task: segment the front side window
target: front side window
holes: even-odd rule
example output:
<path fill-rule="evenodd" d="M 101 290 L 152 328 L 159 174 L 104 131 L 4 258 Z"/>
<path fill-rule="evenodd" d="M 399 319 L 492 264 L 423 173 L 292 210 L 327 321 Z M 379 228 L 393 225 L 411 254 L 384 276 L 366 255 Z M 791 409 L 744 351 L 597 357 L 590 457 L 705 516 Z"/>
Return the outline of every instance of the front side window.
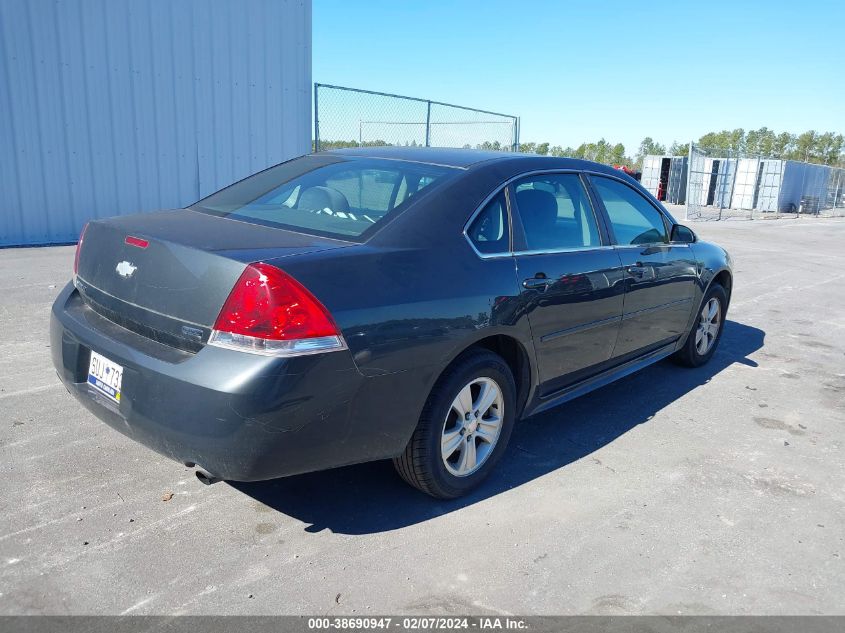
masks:
<path fill-rule="evenodd" d="M 561 174 L 549 174 L 526 177 L 514 185 L 516 204 L 523 226 L 527 250 L 551 250 L 600 246 L 600 240 L 595 216 L 586 191 L 579 176 L 573 173 Z"/>
<path fill-rule="evenodd" d="M 468 229 L 467 234 L 478 251 L 485 254 L 500 253 L 506 253 L 510 251 L 510 235 L 504 195 L 500 193 L 493 198 L 475 218 Z"/>
<path fill-rule="evenodd" d="M 597 194 L 604 204 L 618 244 L 623 245 L 636 245 L 668 242 L 668 236 L 662 215 L 641 194 L 618 180 L 597 176 L 591 176 L 591 181 Z"/>
<path fill-rule="evenodd" d="M 253 223 L 340 238 L 362 238 L 384 223 L 387 217 L 400 212 L 414 200 L 458 172 L 452 168 L 404 161 L 375 159 L 333 159 L 305 156 L 261 172 L 216 193 L 191 206 L 195 210 Z"/>

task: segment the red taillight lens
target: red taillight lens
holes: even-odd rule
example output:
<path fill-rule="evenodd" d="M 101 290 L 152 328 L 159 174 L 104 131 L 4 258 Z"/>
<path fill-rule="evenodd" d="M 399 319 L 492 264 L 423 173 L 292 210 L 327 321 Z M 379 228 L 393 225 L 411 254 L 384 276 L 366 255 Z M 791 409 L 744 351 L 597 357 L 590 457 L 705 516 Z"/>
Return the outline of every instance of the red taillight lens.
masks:
<path fill-rule="evenodd" d="M 345 348 L 339 331 L 325 307 L 301 284 L 279 269 L 264 263 L 257 263 L 247 266 L 229 295 L 216 321 L 209 344 L 274 355 L 289 355 L 318 352 Z"/>
<path fill-rule="evenodd" d="M 87 222 L 83 227 L 77 244 L 75 254 L 73 266 L 73 276 L 75 281 L 78 274 L 79 265 L 79 261 L 81 250 L 83 244 L 84 236 L 88 226 Z"/>

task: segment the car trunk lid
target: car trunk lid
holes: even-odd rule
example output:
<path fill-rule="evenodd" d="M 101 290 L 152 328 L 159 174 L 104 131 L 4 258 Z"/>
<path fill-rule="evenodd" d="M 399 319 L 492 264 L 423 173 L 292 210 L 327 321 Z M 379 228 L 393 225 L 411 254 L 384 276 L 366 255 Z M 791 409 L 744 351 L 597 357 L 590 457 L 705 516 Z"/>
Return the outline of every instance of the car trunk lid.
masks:
<path fill-rule="evenodd" d="M 107 318 L 133 331 L 163 343 L 194 351 L 207 341 L 212 327 L 232 288 L 248 263 L 288 257 L 352 245 L 346 242 L 236 221 L 186 210 L 114 218 L 90 223 L 86 230 L 80 254 L 76 285 L 89 307 Z"/>

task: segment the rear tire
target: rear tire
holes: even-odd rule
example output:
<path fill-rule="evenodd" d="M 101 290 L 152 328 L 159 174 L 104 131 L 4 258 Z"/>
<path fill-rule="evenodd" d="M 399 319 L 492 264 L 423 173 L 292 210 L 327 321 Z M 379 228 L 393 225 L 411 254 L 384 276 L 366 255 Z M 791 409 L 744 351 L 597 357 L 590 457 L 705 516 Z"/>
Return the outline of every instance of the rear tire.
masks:
<path fill-rule="evenodd" d="M 505 451 L 514 424 L 516 401 L 516 389 L 512 372 L 502 358 L 487 350 L 476 349 L 467 352 L 456 360 L 437 381 L 424 407 L 416 429 L 403 454 L 393 460 L 397 472 L 407 483 L 436 498 L 449 499 L 464 495 L 477 486 L 488 476 Z"/>
<path fill-rule="evenodd" d="M 704 297 L 691 330 L 683 347 L 674 354 L 672 358 L 679 364 L 689 367 L 699 367 L 708 362 L 715 352 L 722 335 L 728 305 L 727 294 L 721 285 L 714 283 L 708 289 Z"/>

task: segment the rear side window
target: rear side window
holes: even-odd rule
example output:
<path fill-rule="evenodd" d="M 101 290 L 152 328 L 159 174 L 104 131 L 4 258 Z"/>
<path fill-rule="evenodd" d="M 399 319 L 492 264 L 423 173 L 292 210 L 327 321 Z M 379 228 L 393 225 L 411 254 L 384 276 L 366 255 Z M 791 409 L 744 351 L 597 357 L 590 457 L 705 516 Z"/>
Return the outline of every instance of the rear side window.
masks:
<path fill-rule="evenodd" d="M 639 193 L 630 187 L 614 179 L 591 175 L 591 181 L 597 194 L 601 199 L 606 209 L 618 244 L 623 245 L 633 245 L 668 242 L 668 236 L 662 215 Z"/>
<path fill-rule="evenodd" d="M 589 198 L 581 180 L 577 174 L 551 174 L 531 176 L 518 181 L 514 188 L 517 208 L 521 219 L 525 235 L 527 249 L 543 251 L 560 249 L 594 247 L 600 245 L 600 240 L 595 216 Z"/>
<path fill-rule="evenodd" d="M 510 251 L 510 233 L 505 201 L 503 194 L 499 193 L 496 197 L 492 199 L 476 217 L 471 224 L 467 232 L 470 239 L 478 251 L 485 254 L 498 253 L 506 253 Z"/>
<path fill-rule="evenodd" d="M 400 212 L 414 200 L 459 172 L 453 168 L 404 161 L 377 159 L 336 159 L 307 156 L 277 166 L 241 181 L 196 203 L 192 209 L 243 221 L 343 239 L 365 238 L 389 217 Z"/>

